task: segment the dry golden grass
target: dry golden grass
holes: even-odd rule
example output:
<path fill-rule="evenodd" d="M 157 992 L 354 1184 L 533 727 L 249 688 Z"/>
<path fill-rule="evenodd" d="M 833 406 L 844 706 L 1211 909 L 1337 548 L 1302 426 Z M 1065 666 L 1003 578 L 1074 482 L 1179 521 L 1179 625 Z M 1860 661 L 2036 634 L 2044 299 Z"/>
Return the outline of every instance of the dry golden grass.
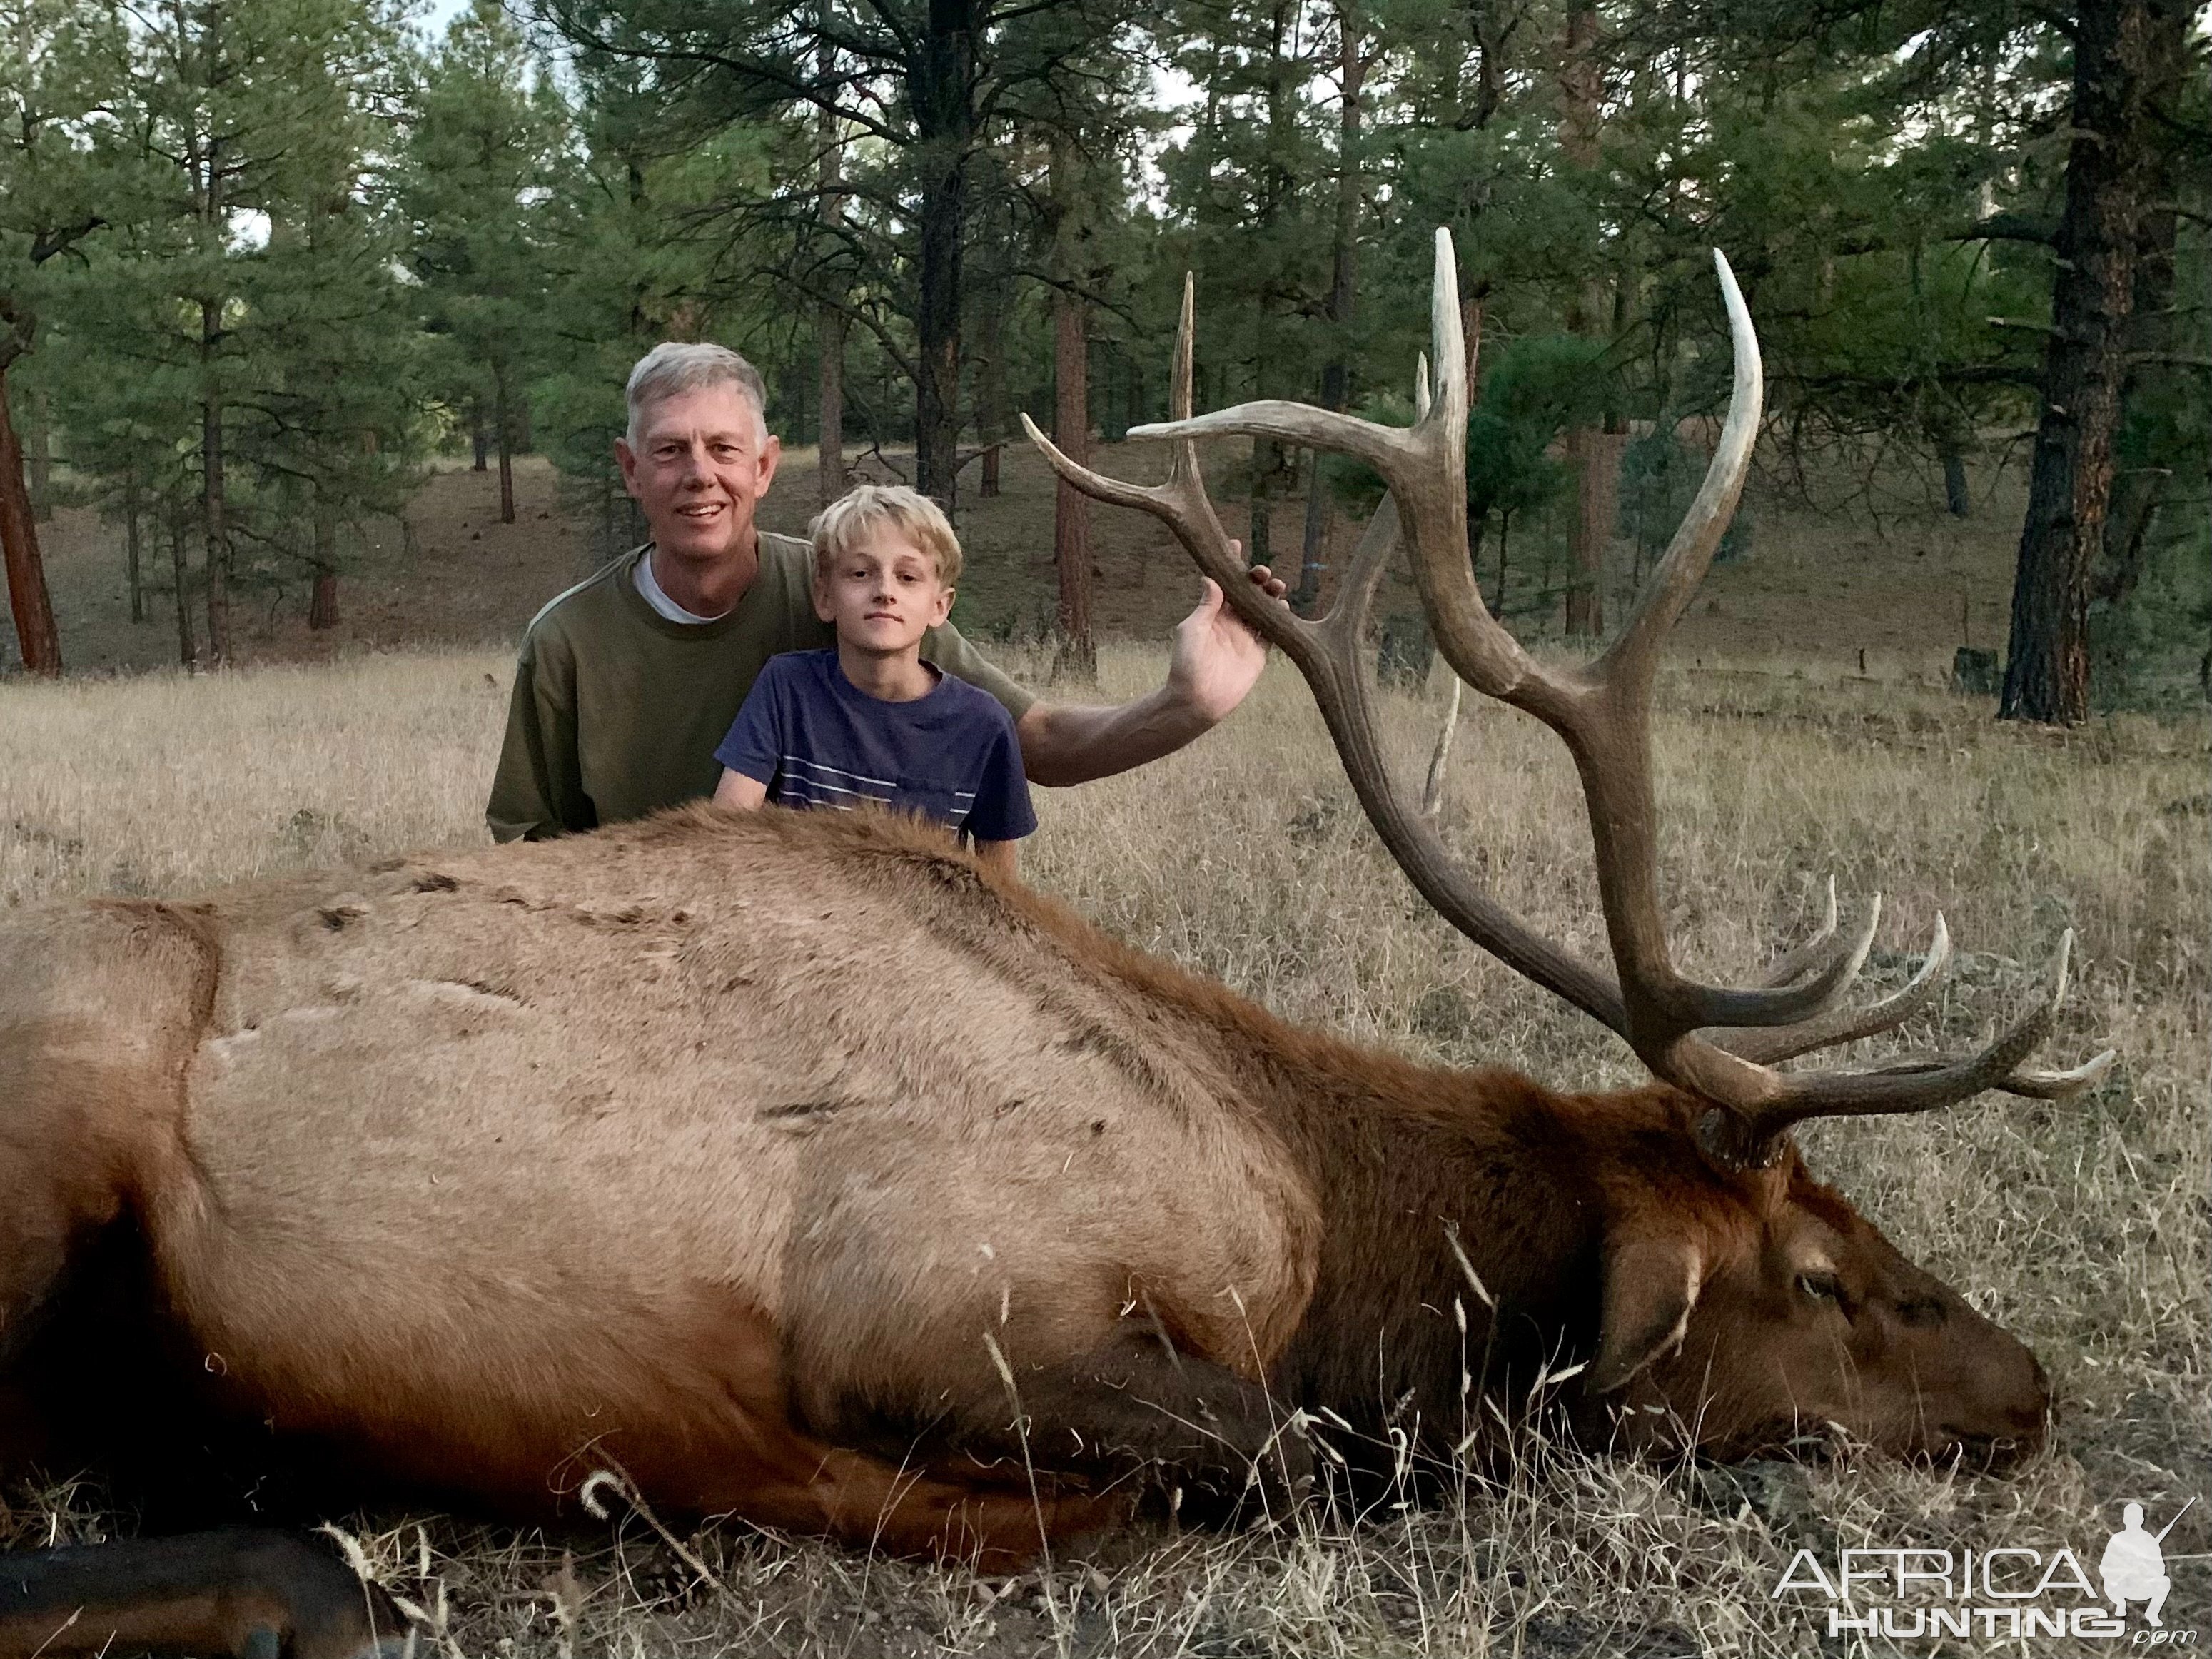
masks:
<path fill-rule="evenodd" d="M 2062 1415 L 2051 1452 L 2004 1480 L 1856 1458 L 1814 1468 L 1665 1468 L 1555 1452 L 1462 1487 L 1447 1504 L 1352 1519 L 1316 1510 L 1279 1534 L 1140 1534 L 1011 1584 L 713 1528 L 690 1541 L 717 1583 L 701 1586 L 645 1522 L 555 1540 L 385 1515 L 348 1519 L 380 1577 L 426 1613 L 439 1651 L 456 1654 L 1173 1655 L 1765 1654 L 1832 1652 L 1814 1603 L 1769 1593 L 1800 1546 L 2069 1547 L 2092 1564 L 2124 1499 L 2146 1503 L 2155 1527 L 2208 1486 L 2207 1269 L 2208 793 L 2206 726 L 2119 720 L 2064 736 L 1995 726 L 1979 707 L 1912 686 L 1808 680 L 1751 668 L 1670 679 L 1658 724 L 1670 913 L 1681 951 L 1712 972 L 1741 969 L 1802 927 L 1823 876 L 1889 899 L 1874 979 L 1894 983 L 1941 907 L 1964 950 L 1955 989 L 1911 1038 L 1964 1043 L 2018 1002 L 2064 927 L 2077 930 L 2081 971 L 2053 1056 L 2115 1044 L 2122 1064 L 2088 1098 L 2058 1107 L 1988 1097 L 1937 1117 L 1816 1126 L 1808 1154 L 1905 1248 L 2033 1344 L 2051 1371 Z M 1632 1079 L 1634 1062 L 1596 1028 L 1501 969 L 1425 913 L 1365 828 L 1302 687 L 1279 665 L 1228 729 L 1144 774 L 1039 799 L 1044 823 L 1024 872 L 1130 941 L 1218 976 L 1291 1018 L 1419 1055 L 1512 1063 L 1562 1086 Z M 234 879 L 477 837 L 508 665 L 493 655 L 388 657 L 216 678 L 0 687 L 0 905 L 71 893 L 188 891 Z M 1444 820 L 1449 837 L 1508 903 L 1588 951 L 1600 940 L 1580 800 L 1552 738 L 1516 714 L 1482 708 L 1462 732 Z M 2168 1538 L 2173 1629 L 2210 1623 L 2203 1503 Z M 28 1543 L 108 1524 L 65 1491 L 13 1495 L 0 1534 Z M 1389 710 L 1402 761 L 1419 763 L 1437 708 L 1407 697 Z M 1157 677 L 1155 653 L 1109 649 L 1101 690 L 1119 696 Z"/>

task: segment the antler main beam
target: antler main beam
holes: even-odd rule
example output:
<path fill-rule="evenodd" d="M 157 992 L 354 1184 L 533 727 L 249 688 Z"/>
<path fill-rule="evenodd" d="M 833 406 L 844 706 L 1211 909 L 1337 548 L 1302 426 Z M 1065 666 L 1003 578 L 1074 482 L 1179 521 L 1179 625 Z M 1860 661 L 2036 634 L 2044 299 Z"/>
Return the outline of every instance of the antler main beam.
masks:
<path fill-rule="evenodd" d="M 1097 499 L 1145 511 L 1163 521 L 1255 633 L 1284 650 L 1310 685 L 1354 788 L 1382 841 L 1426 899 L 1468 938 L 1620 1034 L 1656 1076 L 1715 1103 L 1705 1133 L 1717 1152 L 1743 1161 L 1763 1161 L 1791 1124 L 1815 1115 L 1932 1110 L 1991 1087 L 2052 1099 L 2087 1086 L 2110 1064 L 2110 1052 L 2068 1073 L 2028 1072 L 2023 1063 L 2047 1032 L 2066 979 L 2063 945 L 2048 999 L 1978 1054 L 1954 1061 L 1917 1060 L 1869 1072 L 1778 1072 L 1774 1062 L 1894 1028 L 1933 996 L 1950 951 L 1941 919 L 1924 963 L 1905 990 L 1861 1012 L 1838 1007 L 1864 963 L 1879 923 L 1878 896 L 1848 930 L 1838 927 L 1832 882 L 1824 928 L 1772 964 L 1761 985 L 1709 986 L 1680 974 L 1671 961 L 1657 890 L 1657 822 L 1648 716 L 1660 647 L 1703 580 L 1740 496 L 1760 421 L 1761 364 L 1749 313 L 1725 258 L 1715 252 L 1735 356 L 1729 414 L 1699 491 L 1618 639 L 1593 662 L 1561 668 L 1536 663 L 1485 606 L 1468 557 L 1465 477 L 1468 380 L 1453 244 L 1442 228 L 1436 234 L 1431 357 L 1417 376 L 1414 424 L 1397 428 L 1295 403 L 1267 399 L 1195 417 L 1190 410 L 1194 295 L 1187 276 L 1176 350 L 1171 422 L 1130 428 L 1129 437 L 1173 445 L 1168 479 L 1149 488 L 1109 478 L 1069 460 L 1024 416 L 1025 431 L 1060 477 Z M 1545 939 L 1481 890 L 1393 779 L 1383 756 L 1363 635 L 1393 549 L 1403 544 L 1438 648 L 1462 681 L 1544 721 L 1563 738 L 1577 768 L 1589 814 L 1601 901 L 1616 976 Z M 1328 612 L 1307 621 L 1255 590 L 1205 491 L 1195 445 L 1201 437 L 1251 435 L 1357 457 L 1381 473 L 1387 489 Z"/>

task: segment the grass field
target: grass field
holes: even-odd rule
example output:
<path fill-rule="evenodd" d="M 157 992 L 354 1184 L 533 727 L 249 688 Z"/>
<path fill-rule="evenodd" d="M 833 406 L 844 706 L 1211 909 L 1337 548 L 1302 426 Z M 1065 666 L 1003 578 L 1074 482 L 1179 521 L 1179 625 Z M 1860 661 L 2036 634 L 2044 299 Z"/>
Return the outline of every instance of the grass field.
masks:
<path fill-rule="evenodd" d="M 2060 1416 L 2050 1452 L 2006 1479 L 1854 1457 L 1816 1467 L 1660 1468 L 1553 1451 L 1462 1487 L 1449 1504 L 1356 1518 L 1314 1510 L 1279 1534 L 1136 1534 L 1017 1581 L 902 1565 L 721 1525 L 682 1540 L 709 1584 L 642 1520 L 546 1539 L 426 1515 L 342 1517 L 380 1578 L 423 1611 L 438 1653 L 1140 1656 L 1838 1653 L 1816 1598 L 1769 1594 L 1800 1547 L 2071 1547 L 2091 1568 L 2125 1500 L 2145 1504 L 2154 1528 L 2212 1486 L 2208 1404 L 2208 844 L 2207 725 L 2119 718 L 2065 735 L 2007 728 L 1929 684 L 1705 659 L 1663 682 L 1659 733 L 1668 911 L 1680 953 L 1710 973 L 1740 971 L 1801 927 L 1824 876 L 1888 902 L 1871 979 L 1896 983 L 1940 907 L 1964 951 L 1954 989 L 1909 1038 L 1963 1045 L 2019 1003 L 2063 927 L 2077 932 L 2078 987 L 2047 1054 L 2062 1064 L 2109 1042 L 2122 1061 L 2089 1097 L 2060 1107 L 1988 1097 L 1936 1117 L 1814 1125 L 1808 1154 L 1905 1249 L 2033 1346 L 2051 1375 Z M 0 906 L 79 893 L 185 893 L 236 879 L 475 839 L 509 672 L 505 653 L 378 656 L 200 678 L 0 685 Z M 1366 828 L 1297 678 L 1279 664 L 1229 726 L 1143 775 L 1039 797 L 1043 823 L 1024 872 L 1124 939 L 1218 977 L 1290 1018 L 1416 1056 L 1511 1063 L 1559 1086 L 1631 1081 L 1635 1063 L 1596 1027 L 1501 969 L 1425 912 Z M 1601 937 L 1572 775 L 1547 734 L 1509 711 L 1480 708 L 1462 733 L 1443 818 L 1449 837 L 1508 904 L 1588 951 Z M 2166 1540 L 2175 1586 L 2166 1623 L 2212 1641 L 2212 1534 L 2202 1501 Z M 88 1487 L 5 1493 L 0 1538 L 26 1545 L 112 1526 Z M 1401 763 L 1419 763 L 1438 704 L 1407 696 L 1389 706 Z M 1133 691 L 1160 672 L 1156 653 L 1121 647 L 1103 653 L 1102 695 Z M 1897 1651 L 2071 1651 L 1979 1638 Z"/>

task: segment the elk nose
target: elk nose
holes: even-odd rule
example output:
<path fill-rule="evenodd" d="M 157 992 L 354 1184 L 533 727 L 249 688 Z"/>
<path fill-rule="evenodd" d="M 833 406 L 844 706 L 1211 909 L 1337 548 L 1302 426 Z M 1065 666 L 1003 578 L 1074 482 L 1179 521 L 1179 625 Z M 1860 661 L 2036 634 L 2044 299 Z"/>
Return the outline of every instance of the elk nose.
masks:
<path fill-rule="evenodd" d="M 2035 1455 L 2045 1444 L 2054 1413 L 2047 1375 L 2030 1349 L 2015 1342 L 2016 1364 L 1992 1366 L 1990 1391 L 1972 1425 L 1954 1425 L 1948 1431 L 1972 1462 L 1997 1470 Z"/>

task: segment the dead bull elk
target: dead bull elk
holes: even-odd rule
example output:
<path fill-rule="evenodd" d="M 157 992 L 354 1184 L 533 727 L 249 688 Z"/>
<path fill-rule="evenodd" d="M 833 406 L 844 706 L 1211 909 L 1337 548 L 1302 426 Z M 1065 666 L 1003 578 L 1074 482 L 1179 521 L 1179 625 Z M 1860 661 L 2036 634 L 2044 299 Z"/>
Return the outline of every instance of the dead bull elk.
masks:
<path fill-rule="evenodd" d="M 2024 1070 L 2059 991 L 1976 1055 L 1847 1075 L 1774 1064 L 1898 1024 L 1924 1002 L 1947 955 L 1942 929 L 1912 986 L 1865 1012 L 1838 1012 L 1875 925 L 1827 926 L 1741 990 L 1697 984 L 1674 970 L 1661 926 L 1647 710 L 1658 645 L 1699 580 L 1737 497 L 1759 415 L 1758 349 L 1723 263 L 1736 365 L 1730 416 L 1701 493 L 1624 632 L 1586 669 L 1539 666 L 1486 611 L 1469 572 L 1462 475 L 1467 392 L 1449 240 L 1437 240 L 1433 393 L 1404 430 L 1273 402 L 1192 420 L 1187 293 L 1172 422 L 1136 434 L 1176 443 L 1169 481 L 1144 489 L 1085 471 L 1030 434 L 1078 488 L 1155 514 L 1310 681 L 1367 814 L 1423 895 L 1470 939 L 1625 1038 L 1659 1081 L 1616 1096 L 1562 1096 L 1508 1072 L 1429 1069 L 1285 1025 L 1220 988 L 1116 945 L 1046 898 L 989 880 L 933 832 L 881 819 L 687 810 L 570 841 L 465 852 L 228 892 L 202 904 L 94 902 L 11 919 L 0 949 L 0 1452 L 21 1468 L 144 1462 L 233 1423 L 278 1462 L 395 1485 L 481 1511 L 540 1516 L 606 1466 L 654 1509 L 1006 1563 L 1126 1516 L 1142 1492 L 1275 1497 L 1324 1452 L 1358 1468 L 1399 1431 L 1441 1459 L 1461 1441 L 1463 1356 L 1508 1418 L 1540 1386 L 1586 1443 L 1749 1454 L 1827 1423 L 1905 1455 L 2035 1448 L 2049 1396 L 2036 1360 L 1807 1174 L 1787 1132 L 1811 1115 L 1929 1110 L 1992 1087 L 2048 1097 L 2081 1088 L 2110 1056 L 2065 1074 Z M 1384 769 L 1361 631 L 1392 546 L 1404 543 L 1443 653 L 1464 682 L 1547 720 L 1571 747 L 1587 794 L 1616 978 L 1540 939 L 1480 891 Z M 395 1628 L 382 1597 L 286 1534 L 254 1531 L 9 1557 L 0 1563 L 0 1655 L 80 1653 L 117 1644 L 311 1656 L 366 1652 Z M 1305 622 L 1252 592 L 1202 491 L 1194 440 L 1254 433 L 1364 458 L 1389 489 L 1330 614 Z M 137 1333 L 138 1361 L 113 1363 L 115 1332 Z"/>

